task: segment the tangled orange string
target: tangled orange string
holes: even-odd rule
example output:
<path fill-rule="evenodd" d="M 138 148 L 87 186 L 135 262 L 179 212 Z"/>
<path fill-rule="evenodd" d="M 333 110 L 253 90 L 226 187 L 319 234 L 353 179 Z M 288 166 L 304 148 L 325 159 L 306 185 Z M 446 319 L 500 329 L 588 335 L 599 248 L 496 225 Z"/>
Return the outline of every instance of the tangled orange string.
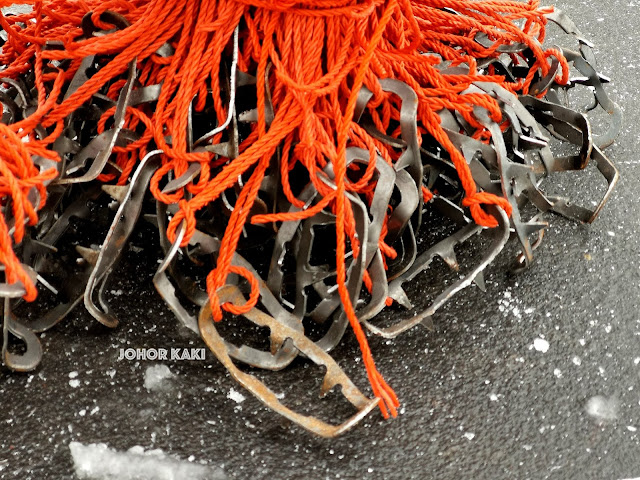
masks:
<path fill-rule="evenodd" d="M 0 125 L 0 187 L 4 203 L 10 201 L 15 222 L 14 242 L 21 242 L 25 217 L 31 225 L 38 219 L 26 197 L 30 187 L 36 187 L 45 201 L 44 182 L 54 176 L 49 172 L 39 173 L 30 158 L 35 155 L 57 158 L 47 147 L 61 134 L 64 120 L 108 83 L 110 97 L 115 99 L 125 82 L 121 77 L 132 60 L 138 64 L 137 87 L 161 84 L 161 93 L 155 105 L 128 106 L 124 127 L 143 132 L 137 141 L 113 150 L 122 173 L 116 181 L 123 185 L 152 142 L 164 152 L 162 165 L 151 181 L 151 191 L 158 200 L 180 206 L 168 225 L 168 237 L 174 241 L 178 227 L 185 223 L 184 247 L 195 232 L 195 214 L 236 185 L 240 175 L 245 180 L 227 223 L 216 266 L 206 279 L 214 320 L 221 320 L 223 310 L 244 314 L 258 302 L 257 283 L 250 273 L 230 265 L 244 225 L 303 219 L 327 209 L 335 213 L 337 281 L 341 302 L 359 343 L 372 388 L 384 415 L 396 415 L 398 399 L 377 370 L 347 290 L 345 256 L 348 242 L 355 255 L 360 247 L 355 230 L 354 214 L 345 193 L 353 192 L 371 200 L 375 182 L 371 181 L 378 155 L 391 164 L 398 160 L 399 152 L 368 135 L 353 119 L 358 93 L 363 85 L 374 93 L 366 109 L 379 130 L 398 138 L 399 99 L 381 89 L 378 79 L 391 78 L 407 83 L 417 94 L 419 130 L 446 149 L 457 171 L 465 194 L 463 202 L 477 223 L 490 228 L 498 223 L 483 207 L 497 204 L 510 214 L 511 206 L 506 199 L 478 190 L 466 162 L 440 126 L 439 110 L 456 110 L 476 131 L 473 137 L 489 141 L 490 134 L 473 116 L 473 107 L 484 107 L 495 122 L 502 122 L 499 104 L 489 95 L 464 92 L 476 81 L 493 81 L 515 93 L 528 94 L 535 75 L 548 75 L 551 56 L 561 61 L 560 83 L 567 82 L 568 66 L 559 51 L 543 48 L 546 20 L 538 1 L 478 0 L 308 0 L 304 1 L 218 0 L 32 0 L 33 11 L 15 16 L 0 15 L 0 25 L 9 36 L 0 56 L 4 78 L 16 78 L 33 69 L 38 91 L 38 110 L 29 117 L 11 126 Z M 256 77 L 257 121 L 240 146 L 238 158 L 224 158 L 208 151 L 189 151 L 187 134 L 190 109 L 202 111 L 211 100 L 219 125 L 226 121 L 228 102 L 222 92 L 221 71 L 230 52 L 232 35 L 240 25 L 238 69 Z M 525 43 L 535 59 L 526 77 L 516 83 L 498 75 L 478 73 L 477 59 L 497 57 L 500 45 Z M 279 212 L 249 216 L 261 184 L 278 147 L 283 194 L 300 212 Z M 21 281 L 27 288 L 27 299 L 33 299 L 36 293 L 13 252 L 6 219 L 0 220 L 0 258 L 9 282 Z M 232 272 L 248 278 L 252 287 L 252 296 L 245 306 L 220 305 L 217 293 Z M 84 58 L 91 55 L 109 56 L 109 61 L 65 100 L 60 96 L 61 89 L 75 74 Z M 294 195 L 288 174 L 296 167 L 303 167 L 319 194 L 317 203 L 308 206 Z M 371 162 L 356 182 L 349 180 L 344 152 L 352 145 L 369 150 Z M 202 167 L 196 180 L 172 193 L 163 193 L 161 187 L 168 174 L 177 179 L 196 161 Z M 80 21 L 89 12 L 94 24 L 110 33 L 85 39 Z M 116 30 L 100 18 L 107 11 L 119 13 L 130 25 Z M 381 251 L 390 260 L 396 251 L 384 242 L 386 227 L 378 240 Z M 442 71 L 442 65 L 467 66 L 467 74 L 449 74 Z M 167 42 L 174 48 L 170 56 L 160 56 L 156 51 Z M 103 131 L 114 110 L 105 112 L 97 127 Z M 481 32 L 492 42 L 488 48 L 474 40 Z M 38 138 L 34 131 L 39 124 L 47 130 L 48 138 Z M 266 116 L 268 98 L 273 107 L 273 119 Z M 332 182 L 324 172 L 329 164 L 335 174 Z M 222 141 L 221 133 L 208 140 L 211 145 Z M 115 180 L 115 174 L 102 174 L 101 181 Z M 432 193 L 423 187 L 424 200 L 429 201 Z M 365 273 L 365 285 L 371 288 L 369 273 Z"/>

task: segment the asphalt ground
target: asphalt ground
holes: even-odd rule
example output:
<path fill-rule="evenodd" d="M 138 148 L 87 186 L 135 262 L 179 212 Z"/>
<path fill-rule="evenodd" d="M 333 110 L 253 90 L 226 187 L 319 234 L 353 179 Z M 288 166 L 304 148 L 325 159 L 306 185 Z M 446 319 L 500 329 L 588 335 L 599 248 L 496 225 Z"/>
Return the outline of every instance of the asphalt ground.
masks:
<path fill-rule="evenodd" d="M 45 355 L 40 367 L 31 374 L 0 373 L 0 479 L 76 479 L 68 443 L 102 443 L 121 451 L 136 445 L 221 468 L 229 478 L 287 478 L 590 479 L 622 479 L 640 477 L 640 328 L 639 301 L 640 175 L 637 98 L 640 87 L 640 14 L 636 0 L 600 2 L 564 0 L 557 3 L 595 45 L 599 70 L 613 79 L 607 90 L 624 111 L 624 127 L 616 143 L 606 151 L 620 169 L 621 181 L 598 220 L 588 227 L 554 216 L 531 269 L 516 275 L 509 272 L 509 252 L 487 270 L 487 292 L 472 287 L 453 299 L 434 316 L 435 331 L 417 327 L 394 340 L 369 338 L 379 368 L 403 402 L 399 417 L 385 422 L 375 411 L 363 423 L 338 439 L 318 439 L 274 414 L 238 386 L 209 352 L 204 361 L 164 361 L 174 375 L 165 390 L 149 392 L 144 386 L 146 368 L 159 362 L 117 360 L 121 348 L 167 348 L 200 347 L 199 341 L 180 328 L 151 286 L 156 257 L 149 246 L 154 230 L 143 226 L 134 234 L 133 248 L 127 251 L 109 289 L 122 325 L 112 331 L 102 328 L 79 307 L 67 321 L 41 336 Z M 281 374 L 269 376 L 270 386 L 293 405 L 310 412 L 343 414 L 336 395 L 321 401 L 313 394 L 319 384 L 318 370 L 299 360 Z M 355 339 L 349 334 L 334 356 L 362 389 L 367 385 Z M 596 195 L 587 176 L 578 175 L 563 184 L 567 193 L 586 202 Z M 414 287 L 418 292 L 430 279 L 425 276 Z M 247 397 L 241 403 L 234 391 Z"/>

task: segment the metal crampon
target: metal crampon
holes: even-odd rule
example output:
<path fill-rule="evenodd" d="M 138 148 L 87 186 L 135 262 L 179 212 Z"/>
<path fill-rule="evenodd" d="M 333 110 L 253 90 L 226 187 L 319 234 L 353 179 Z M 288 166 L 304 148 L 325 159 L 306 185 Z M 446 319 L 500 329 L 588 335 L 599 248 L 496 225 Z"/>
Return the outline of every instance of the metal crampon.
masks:
<path fill-rule="evenodd" d="M 266 329 L 268 350 L 224 338 L 211 317 L 211 298 L 193 269 L 209 270 L 215 267 L 228 220 L 250 175 L 240 175 L 233 186 L 197 214 L 195 226 L 183 220 L 171 241 L 166 230 L 180 205 L 153 200 L 148 192 L 154 177 L 164 164 L 164 151 L 145 138 L 141 123 L 132 118 L 132 107 L 153 111 L 160 100 L 162 84 L 149 84 L 147 68 L 133 59 L 124 73 L 98 90 L 90 100 L 64 118 L 61 133 L 51 147 L 60 157 L 59 164 L 38 156 L 32 160 L 39 169 L 57 168 L 59 177 L 47 182 L 48 197 L 37 221 L 14 251 L 42 295 L 30 308 L 45 314 L 18 319 L 13 310 L 25 292 L 19 282 L 0 284 L 0 296 L 4 298 L 2 362 L 9 370 L 35 370 L 43 354 L 36 334 L 52 328 L 81 303 L 96 320 L 111 328 L 119 324 L 104 294 L 119 257 L 139 220 L 157 225 L 162 258 L 152 283 L 178 320 L 205 343 L 236 380 L 269 407 L 311 432 L 330 438 L 348 430 L 379 403 L 361 392 L 329 353 L 341 342 L 349 325 L 338 290 L 335 259 L 336 214 L 329 206 L 310 216 L 289 221 L 245 226 L 231 264 L 257 278 L 257 305 L 242 314 L 243 320 Z M 483 106 L 474 106 L 473 116 L 488 134 L 482 138 L 472 135 L 477 128 L 455 109 L 443 108 L 436 113 L 449 140 L 463 155 L 479 190 L 507 199 L 513 210 L 510 216 L 498 205 L 486 209 L 496 220 L 496 228 L 477 226 L 462 203 L 464 191 L 448 152 L 420 125 L 417 92 L 405 82 L 389 78 L 378 81 L 383 93 L 394 98 L 400 117 L 392 132 L 377 129 L 375 94 L 366 87 L 360 88 L 353 118 L 378 146 L 378 154 L 352 144 L 346 150 L 348 170 L 356 176 L 373 167 L 368 194 L 345 192 L 359 248 L 348 247 L 346 284 L 359 321 L 372 334 L 391 338 L 419 324 L 430 326 L 433 316 L 452 296 L 473 283 L 484 288 L 483 273 L 513 236 L 521 244 L 513 269 L 527 268 L 543 237 L 549 211 L 586 224 L 595 220 L 617 181 L 619 172 L 603 152 L 621 128 L 621 112 L 605 93 L 606 78 L 597 72 L 592 47 L 565 15 L 558 11 L 547 15 L 578 48 L 561 50 L 573 72 L 567 85 L 557 83 L 558 61 L 553 61 L 547 75 L 536 74 L 527 95 L 517 95 L 493 81 L 474 81 L 461 95 L 485 95 L 497 101 L 504 121 L 497 123 Z M 266 79 L 266 112 L 257 112 L 256 85 L 265 80 L 238 69 L 239 26 L 225 52 L 221 98 L 225 99 L 228 117 L 220 126 L 211 122 L 211 104 L 203 110 L 192 109 L 187 124 L 187 151 L 208 153 L 213 161 L 238 158 L 240 147 L 262 115 L 268 123 L 276 111 Z M 321 394 L 339 384 L 342 396 L 355 408 L 349 419 L 320 420 L 286 406 L 258 377 L 241 369 L 239 363 L 275 372 L 289 366 L 299 355 L 326 368 Z M 290 181 L 302 206 L 290 204 L 282 188 L 279 147 L 259 187 L 250 215 L 284 212 L 296 213 L 318 204 L 322 198 L 315 184 L 292 169 Z M 513 43 L 492 49 L 493 39 L 479 31 L 473 40 L 495 55 L 476 59 L 479 77 L 500 75 L 515 84 L 529 74 L 531 52 L 526 44 Z M 552 193 L 554 173 L 585 170 L 592 162 L 606 183 L 605 194 L 589 209 Z M 12 125 L 32 115 L 39 103 L 35 76 L 30 69 L 15 79 L 4 77 L 0 91 L 3 124 Z M 61 94 L 68 98 L 109 62 L 108 54 L 86 56 L 74 75 L 65 84 Z M 455 274 L 445 283 L 441 275 L 429 277 L 437 289 L 428 305 L 423 297 L 413 299 L 406 286 L 435 267 L 438 258 Z M 166 176 L 159 187 L 166 196 L 195 185 L 204 173 L 202 162 L 192 162 L 180 176 Z M 245 280 L 233 274 L 218 292 L 219 302 L 242 306 L 250 293 Z M 88 13 L 81 25 L 86 38 L 107 35 L 104 23 L 123 30 L 129 23 L 119 14 L 106 11 L 97 26 Z M 70 247 L 69 240 L 82 225 L 104 226 L 100 247 Z M 113 183 L 124 171 L 117 158 L 134 149 L 143 153 L 125 182 Z M 593 133 L 589 115 L 600 110 L 609 115 L 608 127 L 599 134 Z M 591 110 L 580 112 L 571 100 L 579 89 L 594 96 Z M 437 67 L 443 76 L 469 74 L 468 66 L 441 61 Z M 335 188 L 334 172 L 329 163 L 318 175 L 327 188 Z M 408 310 L 381 321 L 380 313 L 394 302 Z M 156 50 L 155 59 L 169 59 L 175 46 L 168 42 Z M 1 207 L 10 229 L 15 221 L 10 200 Z M 29 198 L 35 209 L 42 201 L 35 187 Z M 380 152 L 384 147 L 395 154 L 391 163 Z M 95 207 L 116 201 L 112 210 Z M 15 343 L 23 343 L 22 354 L 16 354 Z M 51 133 L 35 129 L 41 139 Z M 59 48 L 53 41 L 46 48 Z"/>

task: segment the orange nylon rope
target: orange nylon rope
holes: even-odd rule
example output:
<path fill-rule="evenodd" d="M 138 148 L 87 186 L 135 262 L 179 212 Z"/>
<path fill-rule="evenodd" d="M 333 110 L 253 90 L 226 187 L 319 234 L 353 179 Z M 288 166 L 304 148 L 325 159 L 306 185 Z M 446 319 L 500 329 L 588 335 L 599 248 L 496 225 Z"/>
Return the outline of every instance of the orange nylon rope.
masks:
<path fill-rule="evenodd" d="M 372 201 L 374 164 L 378 155 L 392 165 L 400 153 L 368 135 L 353 119 L 358 93 L 363 85 L 374 93 L 366 109 L 378 130 L 399 138 L 399 99 L 381 89 L 377 79 L 395 78 L 409 85 L 418 95 L 418 117 L 420 133 L 437 141 L 451 157 L 465 194 L 463 201 L 477 224 L 492 227 L 498 223 L 483 207 L 496 204 L 510 214 L 511 206 L 506 199 L 478 190 L 464 157 L 453 145 L 440 125 L 439 110 L 456 110 L 476 131 L 473 136 L 488 142 L 491 134 L 474 118 L 473 107 L 484 107 L 495 122 L 502 122 L 499 104 L 487 94 L 463 93 L 476 81 L 494 81 L 514 93 L 527 94 L 536 75 L 548 75 L 551 56 L 560 60 L 559 84 L 567 81 L 568 65 L 557 50 L 543 48 L 546 20 L 537 0 L 522 2 L 502 0 L 473 1 L 451 0 L 313 0 L 299 1 L 233 0 L 32 0 L 33 12 L 12 16 L 0 15 L 0 25 L 9 35 L 0 55 L 4 78 L 16 78 L 34 68 L 38 93 L 38 109 L 30 116 L 10 126 L 0 125 L 0 191 L 5 202 L 10 200 L 15 221 L 13 243 L 21 242 L 25 221 L 32 225 L 38 218 L 26 195 L 31 186 L 37 186 L 43 202 L 46 196 L 44 182 L 56 176 L 54 169 L 40 174 L 30 158 L 35 155 L 58 159 L 49 147 L 62 132 L 64 119 L 86 102 L 105 85 L 109 85 L 109 98 L 116 99 L 124 83 L 121 77 L 132 60 L 139 66 L 138 87 L 162 83 L 160 96 L 155 105 L 128 106 L 124 127 L 142 133 L 139 140 L 114 149 L 115 163 L 122 169 L 119 177 L 105 172 L 98 179 L 123 184 L 152 144 L 164 151 L 162 166 L 152 179 L 150 190 L 159 201 L 180 206 L 168 225 L 168 235 L 172 242 L 181 223 L 187 226 L 181 246 L 187 245 L 196 228 L 196 214 L 243 179 L 243 185 L 227 223 L 216 266 L 206 279 L 214 320 L 221 321 L 223 310 L 242 315 L 255 306 L 259 297 L 257 280 L 245 269 L 230 265 L 244 225 L 299 220 L 328 209 L 335 214 L 337 283 L 342 306 L 359 343 L 369 379 L 384 416 L 395 415 L 399 400 L 377 370 L 346 286 L 346 251 L 348 243 L 355 257 L 360 248 L 347 191 Z M 222 158 L 210 152 L 188 152 L 187 127 L 190 109 L 202 111 L 210 99 L 220 126 L 227 116 L 228 103 L 221 89 L 221 73 L 236 26 L 240 26 L 239 69 L 256 76 L 257 121 L 241 145 L 238 158 Z M 525 79 L 508 83 L 502 76 L 478 74 L 476 59 L 499 56 L 498 47 L 515 43 L 527 44 L 535 59 Z M 282 189 L 288 201 L 302 210 L 249 216 L 261 183 L 279 146 Z M 0 218 L 0 259 L 9 282 L 20 281 L 27 287 L 27 300 L 35 298 L 36 290 L 14 255 L 7 222 Z M 216 291 L 225 284 L 231 272 L 247 278 L 253 292 L 244 306 L 220 304 Z M 60 93 L 88 55 L 109 55 L 110 60 L 65 100 Z M 293 194 L 289 174 L 296 166 L 304 168 L 319 195 L 316 203 L 307 206 Z M 351 145 L 369 150 L 370 163 L 356 183 L 348 178 L 345 153 Z M 165 178 L 182 176 L 194 161 L 201 165 L 200 175 L 189 185 L 169 194 L 160 191 Z M 92 22 L 110 33 L 84 39 L 81 18 L 92 11 Z M 122 15 L 131 26 L 115 30 L 99 18 L 106 10 Z M 386 260 L 395 258 L 395 250 L 385 243 L 386 222 L 378 242 Z M 447 74 L 440 71 L 443 64 L 468 66 L 469 74 Z M 98 132 L 103 132 L 115 109 L 106 111 L 98 123 Z M 170 56 L 160 56 L 155 52 L 167 42 L 174 48 Z M 493 44 L 488 48 L 474 40 L 478 33 L 484 33 Z M 38 124 L 47 129 L 48 138 L 40 138 L 34 133 Z M 273 118 L 266 118 L 268 98 L 273 106 Z M 423 186 L 422 196 L 427 202 L 433 194 Z M 371 277 L 365 272 L 364 285 L 371 290 Z M 329 164 L 334 172 L 333 181 L 324 172 Z M 223 135 L 217 134 L 208 143 L 219 143 Z"/>

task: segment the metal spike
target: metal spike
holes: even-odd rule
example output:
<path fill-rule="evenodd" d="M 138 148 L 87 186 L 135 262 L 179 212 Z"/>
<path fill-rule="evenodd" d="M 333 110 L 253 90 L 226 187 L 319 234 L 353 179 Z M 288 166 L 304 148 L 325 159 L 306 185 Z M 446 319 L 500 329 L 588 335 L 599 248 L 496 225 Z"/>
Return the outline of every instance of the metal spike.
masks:
<path fill-rule="evenodd" d="M 257 122 L 258 118 L 258 112 L 256 108 L 243 112 L 238 115 L 238 121 L 244 123 L 252 123 Z"/>
<path fill-rule="evenodd" d="M 482 271 L 478 273 L 474 279 L 474 282 L 482 292 L 486 292 L 486 286 L 484 277 L 484 273 Z"/>
<path fill-rule="evenodd" d="M 238 69 L 236 72 L 236 86 L 239 87 L 249 85 L 256 85 L 257 81 L 256 77 Z"/>
<path fill-rule="evenodd" d="M 129 186 L 113 185 L 102 185 L 102 190 L 119 203 L 121 203 L 125 197 Z"/>
<path fill-rule="evenodd" d="M 427 316 L 419 323 L 423 326 L 432 332 L 435 331 L 435 327 L 431 316 Z"/>
<path fill-rule="evenodd" d="M 392 292 L 390 289 L 389 295 L 392 299 L 404 307 L 408 309 L 414 308 L 410 301 L 404 290 L 405 289 L 400 288 Z"/>
<path fill-rule="evenodd" d="M 80 254 L 83 259 L 90 265 L 95 266 L 99 255 L 99 251 L 89 248 L 77 245 L 75 248 L 78 254 Z"/>
<path fill-rule="evenodd" d="M 233 150 L 232 151 L 232 146 L 230 142 L 225 142 L 223 143 L 215 144 L 204 146 L 205 150 L 209 151 L 223 157 L 231 158 L 232 154 Z"/>

